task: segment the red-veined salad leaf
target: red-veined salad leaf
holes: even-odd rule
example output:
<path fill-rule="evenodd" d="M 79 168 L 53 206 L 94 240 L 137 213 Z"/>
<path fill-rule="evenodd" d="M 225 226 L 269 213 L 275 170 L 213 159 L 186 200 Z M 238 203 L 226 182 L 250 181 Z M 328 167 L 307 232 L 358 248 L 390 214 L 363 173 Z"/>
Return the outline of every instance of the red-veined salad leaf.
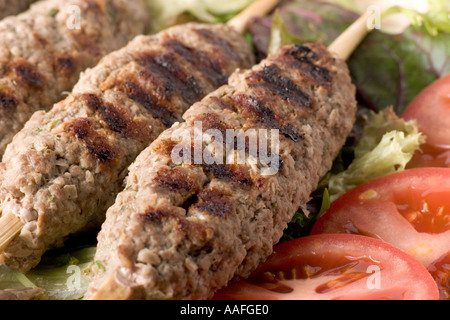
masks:
<path fill-rule="evenodd" d="M 438 78 L 450 72 L 450 34 L 446 33 L 445 23 L 441 22 L 433 24 L 423 22 L 421 25 L 408 27 L 402 34 L 393 35 L 374 30 L 363 42 L 348 61 L 349 67 L 358 90 L 361 103 L 372 110 L 381 110 L 391 105 L 399 115 L 418 93 Z M 279 17 L 274 20 L 270 17 L 255 20 L 251 28 L 255 45 L 260 57 L 266 56 L 270 47 L 270 37 L 275 31 L 271 30 L 272 25 L 276 30 L 281 25 L 277 19 L 282 19 L 287 29 L 291 32 L 292 36 L 304 42 L 318 41 L 328 45 L 360 15 L 334 3 L 301 0 L 285 1 L 278 10 Z M 432 34 L 426 31 L 431 29 L 436 31 Z"/>

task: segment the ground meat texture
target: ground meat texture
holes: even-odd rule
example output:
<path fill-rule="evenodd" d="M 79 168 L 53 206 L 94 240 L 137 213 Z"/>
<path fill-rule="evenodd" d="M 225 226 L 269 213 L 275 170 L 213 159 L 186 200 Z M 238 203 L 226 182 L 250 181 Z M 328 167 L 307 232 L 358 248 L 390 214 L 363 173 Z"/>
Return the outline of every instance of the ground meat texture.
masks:
<path fill-rule="evenodd" d="M 35 2 L 37 0 L 13 0 L 15 1 L 7 0 L 0 0 L 0 19 L 2 19 L 6 17 L 11 15 L 15 15 L 20 13 L 27 9 L 31 3 Z"/>
<path fill-rule="evenodd" d="M 46 292 L 44 289 L 38 288 L 31 288 L 29 289 L 14 289 L 0 290 L 0 301 L 25 301 L 40 300 L 44 300 L 46 296 Z"/>
<path fill-rule="evenodd" d="M 208 299 L 235 276 L 245 277 L 272 253 L 273 247 L 280 239 L 288 223 L 299 208 L 305 208 L 320 179 L 329 171 L 353 126 L 356 112 L 355 89 L 344 61 L 334 58 L 320 43 L 285 47 L 247 72 L 239 72 L 231 76 L 229 85 L 223 87 L 189 109 L 184 116 L 185 122 L 176 125 L 163 133 L 137 159 L 130 169 L 126 188 L 118 196 L 115 203 L 107 212 L 107 219 L 100 233 L 96 259 L 105 267 L 94 277 L 85 299 Z M 265 175 L 246 157 L 244 164 L 199 164 L 193 161 L 195 150 L 188 138 L 182 142 L 176 138 L 183 131 L 193 138 L 195 123 L 201 121 L 203 130 L 216 129 L 220 132 L 228 130 L 279 129 L 280 146 L 278 156 L 272 158 L 279 163 L 279 171 L 272 175 Z M 190 154 L 182 164 L 174 161 L 173 154 L 181 142 L 183 152 Z"/>
<path fill-rule="evenodd" d="M 53 104 L 63 99 L 66 91 L 70 91 L 79 79 L 80 73 L 87 68 L 95 66 L 105 54 L 123 47 L 136 36 L 146 31 L 149 18 L 147 13 L 145 0 L 128 1 L 124 0 L 72 0 L 68 1 L 44 0 L 36 3 L 27 11 L 16 16 L 11 16 L 0 21 L 0 157 L 15 134 L 22 129 L 33 113 L 39 110 L 49 110 Z M 17 1 L 9 1 L 8 6 Z"/>
<path fill-rule="evenodd" d="M 37 265 L 42 255 L 47 249 L 61 246 L 68 235 L 100 228 L 107 210 L 114 202 L 116 194 L 122 190 L 128 167 L 143 150 L 163 131 L 176 122 L 181 121 L 183 113 L 194 103 L 227 82 L 228 77 L 238 68 L 250 68 L 254 63 L 253 54 L 245 39 L 229 27 L 222 25 L 187 24 L 169 29 L 153 36 L 138 36 L 125 47 L 104 57 L 98 65 L 83 74 L 70 95 L 47 112 L 37 112 L 17 135 L 7 149 L 0 167 L 0 212 L 14 212 L 26 225 L 0 257 L 8 265 L 24 272 Z M 202 36 L 203 29 L 211 33 L 211 38 Z"/>

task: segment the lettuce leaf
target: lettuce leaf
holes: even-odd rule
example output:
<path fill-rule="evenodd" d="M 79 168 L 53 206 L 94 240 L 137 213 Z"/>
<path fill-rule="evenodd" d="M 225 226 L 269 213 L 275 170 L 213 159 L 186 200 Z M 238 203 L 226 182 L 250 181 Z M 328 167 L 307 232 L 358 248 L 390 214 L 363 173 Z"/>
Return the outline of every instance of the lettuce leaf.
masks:
<path fill-rule="evenodd" d="M 94 260 L 96 249 L 92 242 L 92 236 L 85 238 L 80 237 L 76 239 L 76 245 L 74 245 L 75 241 L 70 243 L 64 248 L 46 253 L 38 266 L 26 274 L 18 272 L 4 265 L 0 266 L 0 290 L 7 289 L 36 288 L 44 289 L 46 293 L 42 300 L 77 300 L 82 299 L 87 290 L 92 273 L 94 268 L 103 269 Z"/>
<path fill-rule="evenodd" d="M 376 178 L 405 169 L 415 152 L 425 141 L 423 134 L 419 132 L 415 121 L 405 121 L 397 116 L 391 107 L 377 113 L 372 113 L 365 117 L 365 124 L 361 138 L 355 147 L 349 145 L 343 148 L 341 153 L 335 161 L 333 168 L 321 181 L 318 188 L 312 195 L 312 199 L 307 205 L 308 212 L 299 209 L 285 231 L 281 243 L 308 235 L 315 223 L 329 208 L 332 202 L 342 195 L 359 185 Z"/>
<path fill-rule="evenodd" d="M 433 36 L 423 27 L 415 25 L 409 27 L 400 34 L 392 35 L 376 30 L 370 33 L 350 58 L 348 64 L 353 79 L 358 89 L 358 98 L 361 106 L 374 111 L 383 109 L 392 105 L 397 114 L 401 114 L 413 99 L 425 88 L 437 79 L 450 73 L 450 34 L 445 32 L 444 26 L 437 29 L 441 32 Z M 328 45 L 354 21 L 360 14 L 334 3 L 327 2 L 300 0 L 284 1 L 278 9 L 278 13 L 286 26 L 282 27 L 292 34 L 288 38 L 293 39 L 297 38 L 303 42 L 321 42 Z M 272 16 L 255 20 L 250 27 L 259 59 L 265 57 L 273 47 L 270 43 L 273 29 L 280 29 L 280 23 Z M 427 14 L 431 15 L 439 10 L 432 6 Z"/>
<path fill-rule="evenodd" d="M 268 54 L 272 54 L 278 51 L 282 47 L 286 45 L 290 45 L 302 42 L 299 38 L 292 34 L 287 26 L 284 21 L 278 10 L 274 14 L 272 23 L 269 48 L 268 49 Z"/>
<path fill-rule="evenodd" d="M 398 117 L 395 113 L 392 108 L 388 108 L 377 114 L 374 113 L 364 130 L 361 139 L 356 147 L 354 152 L 355 158 L 348 168 L 344 171 L 334 175 L 332 174 L 328 176 L 328 188 L 330 195 L 330 200 L 333 201 L 355 187 L 371 180 L 399 171 L 405 170 L 406 166 L 410 161 L 415 153 L 425 141 L 425 137 L 419 131 L 415 121 L 406 121 Z"/>
<path fill-rule="evenodd" d="M 255 0 L 169 0 L 149 0 L 148 3 L 149 11 L 152 12 L 152 32 L 157 32 L 175 24 L 191 21 L 198 21 L 210 23 L 226 22 Z"/>

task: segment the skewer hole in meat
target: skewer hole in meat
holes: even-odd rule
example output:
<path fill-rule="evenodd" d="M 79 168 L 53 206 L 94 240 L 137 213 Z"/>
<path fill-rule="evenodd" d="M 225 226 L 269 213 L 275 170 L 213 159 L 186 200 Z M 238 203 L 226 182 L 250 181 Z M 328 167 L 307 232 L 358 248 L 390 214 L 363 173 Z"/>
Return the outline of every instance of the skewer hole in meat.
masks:
<path fill-rule="evenodd" d="M 162 132 L 174 123 L 182 120 L 181 116 L 195 102 L 227 82 L 228 76 L 237 69 L 250 67 L 255 61 L 249 45 L 241 35 L 229 27 L 222 25 L 189 24 L 171 28 L 153 36 L 138 36 L 125 47 L 104 57 L 96 67 L 86 71 L 67 98 L 57 104 L 48 112 L 36 112 L 7 148 L 0 169 L 0 209 L 3 215 L 13 212 L 25 226 L 0 255 L 0 261 L 22 272 L 26 272 L 38 264 L 42 255 L 46 250 L 61 246 L 66 236 L 99 227 L 104 220 L 105 211 L 114 203 L 115 196 L 122 188 L 128 167 L 145 148 Z"/>
<path fill-rule="evenodd" d="M 229 83 L 192 106 L 184 115 L 185 122 L 177 124 L 164 132 L 140 155 L 131 167 L 126 186 L 107 213 L 107 218 L 98 237 L 99 242 L 95 259 L 101 263 L 106 271 L 99 271 L 90 286 L 86 298 L 91 300 L 112 299 L 208 299 L 235 276 L 245 277 L 272 253 L 273 245 L 279 241 L 286 226 L 300 206 L 304 208 L 320 179 L 330 170 L 333 161 L 341 149 L 354 124 L 356 109 L 355 89 L 344 61 L 331 54 L 320 43 L 284 47 L 250 70 L 236 73 L 230 77 Z M 274 175 L 265 176 L 247 161 L 243 164 L 199 164 L 194 161 L 174 162 L 173 151 L 179 144 L 179 131 L 187 132 L 189 137 L 195 137 L 195 122 L 201 122 L 204 129 L 228 130 L 279 129 L 279 171 Z M 196 150 L 194 145 L 186 145 L 183 150 Z"/>

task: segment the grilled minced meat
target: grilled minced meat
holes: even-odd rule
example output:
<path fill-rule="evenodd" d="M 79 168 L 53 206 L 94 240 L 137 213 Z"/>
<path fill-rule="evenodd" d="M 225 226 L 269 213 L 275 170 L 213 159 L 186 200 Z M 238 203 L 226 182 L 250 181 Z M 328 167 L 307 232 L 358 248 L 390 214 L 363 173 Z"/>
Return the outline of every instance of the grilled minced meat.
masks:
<path fill-rule="evenodd" d="M 207 299 L 236 275 L 245 277 L 272 253 L 272 247 L 282 238 L 283 231 L 299 207 L 305 207 L 320 180 L 330 169 L 353 126 L 356 112 L 355 90 L 345 62 L 333 57 L 320 43 L 285 47 L 251 70 L 234 74 L 230 79 L 230 85 L 223 87 L 189 109 L 184 116 L 185 121 L 166 131 L 141 154 L 130 168 L 126 189 L 118 195 L 115 203 L 107 213 L 107 219 L 98 238 L 99 242 L 95 260 L 101 263 L 107 271 L 98 273 L 91 284 L 86 299 Z M 196 122 L 202 124 L 203 130 L 215 129 L 222 133 L 228 130 L 271 129 L 279 130 L 278 172 L 274 175 L 262 175 L 261 166 L 250 163 L 248 155 L 244 164 L 198 164 L 194 160 L 196 147 L 186 141 L 193 140 Z M 192 151 L 186 161 L 180 164 L 174 160 L 179 150 Z M 179 140 L 184 131 L 193 139 Z M 211 142 L 205 138 L 204 148 Z M 234 142 L 226 146 L 235 148 Z"/>
<path fill-rule="evenodd" d="M 228 77 L 238 68 L 248 68 L 254 64 L 254 58 L 250 47 L 243 37 L 229 27 L 222 25 L 187 24 L 169 29 L 153 36 L 138 36 L 125 47 L 104 57 L 96 67 L 84 73 L 70 95 L 48 112 L 37 112 L 17 135 L 7 149 L 0 167 L 0 209 L 2 213 L 11 212 L 17 215 L 25 225 L 21 232 L 9 245 L 0 258 L 8 265 L 24 272 L 37 265 L 43 253 L 49 248 L 62 245 L 65 236 L 100 226 L 104 220 L 106 211 L 114 202 L 117 193 L 122 190 L 128 167 L 144 149 L 166 129 L 176 122 L 182 120 L 183 113 L 194 103 L 227 82 Z"/>
<path fill-rule="evenodd" d="M 3 18 L 11 15 L 15 15 L 22 12 L 28 8 L 30 4 L 36 1 L 37 0 L 13 0 L 15 1 L 7 0 L 0 0 L 0 19 L 4 19 Z"/>
<path fill-rule="evenodd" d="M 14 289 L 0 290 L 0 301 L 14 301 L 37 300 L 41 300 L 46 296 L 46 292 L 44 289 L 36 288 L 29 288 L 27 289 Z"/>
<path fill-rule="evenodd" d="M 81 72 L 94 65 L 106 54 L 122 47 L 136 36 L 145 32 L 148 22 L 145 0 L 128 1 L 124 0 L 44 0 L 36 3 L 27 11 L 16 16 L 11 16 L 0 21 L 0 157 L 15 134 L 22 129 L 26 121 L 38 110 L 47 110 L 63 98 L 62 93 L 71 90 L 78 80 Z"/>

